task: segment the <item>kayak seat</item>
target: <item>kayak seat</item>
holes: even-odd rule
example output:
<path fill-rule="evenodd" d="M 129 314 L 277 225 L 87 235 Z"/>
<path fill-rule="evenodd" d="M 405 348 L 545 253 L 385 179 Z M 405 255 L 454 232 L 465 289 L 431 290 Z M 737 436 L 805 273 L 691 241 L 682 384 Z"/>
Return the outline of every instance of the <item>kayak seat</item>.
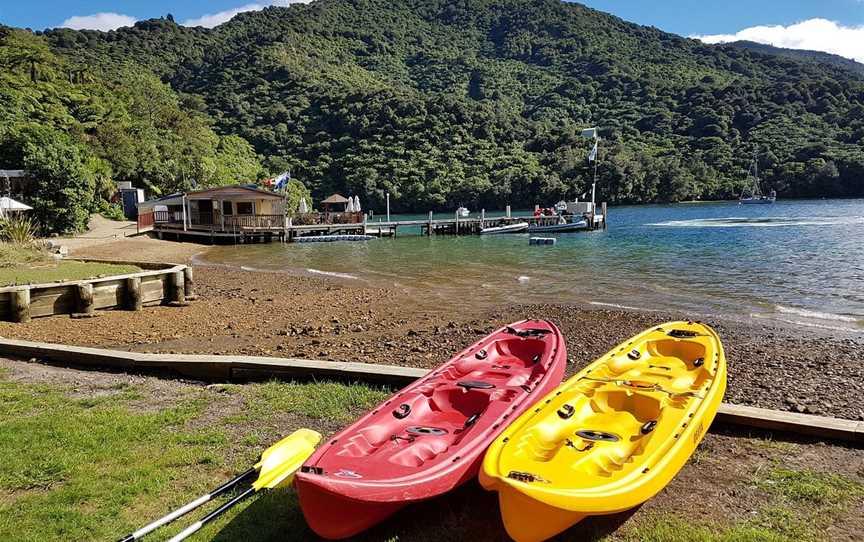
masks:
<path fill-rule="evenodd" d="M 536 364 L 538 359 L 543 359 L 547 346 L 546 340 L 541 338 L 515 338 L 498 339 L 486 348 L 487 354 L 485 367 L 508 365 L 515 370 L 531 367 Z"/>

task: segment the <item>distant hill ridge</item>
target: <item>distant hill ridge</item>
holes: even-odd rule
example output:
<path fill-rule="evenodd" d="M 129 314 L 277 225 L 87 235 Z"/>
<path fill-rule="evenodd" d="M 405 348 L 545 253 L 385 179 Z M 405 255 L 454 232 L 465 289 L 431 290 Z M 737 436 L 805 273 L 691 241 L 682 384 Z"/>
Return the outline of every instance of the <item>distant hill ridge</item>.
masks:
<path fill-rule="evenodd" d="M 722 45 L 741 48 L 766 54 L 785 57 L 797 60 L 829 64 L 835 66 L 847 69 L 860 75 L 864 76 L 864 64 L 842 56 L 825 52 L 784 48 L 776 47 L 771 45 L 748 41 L 734 41 Z"/>

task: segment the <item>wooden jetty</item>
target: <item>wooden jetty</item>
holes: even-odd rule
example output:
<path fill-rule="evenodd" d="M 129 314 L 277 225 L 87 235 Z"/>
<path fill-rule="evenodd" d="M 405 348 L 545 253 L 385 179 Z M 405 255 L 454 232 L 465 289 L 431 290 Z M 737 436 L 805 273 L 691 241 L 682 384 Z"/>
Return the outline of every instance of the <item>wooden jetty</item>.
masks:
<path fill-rule="evenodd" d="M 363 213 L 306 213 L 293 219 L 287 216 L 280 206 L 282 197 L 273 193 L 246 187 L 227 187 L 183 194 L 177 194 L 149 202 L 147 207 L 139 208 L 138 233 L 153 231 L 159 238 L 200 240 L 212 244 L 219 242 L 230 243 L 290 242 L 301 236 L 354 235 L 366 235 L 380 237 L 395 237 L 401 230 L 412 229 L 424 235 L 477 235 L 485 228 L 498 227 L 520 222 L 541 226 L 558 224 L 559 216 L 512 216 L 508 209 L 504 216 L 487 217 L 482 210 L 479 216 L 464 218 L 455 214 L 451 217 L 435 219 L 431 210 L 427 219 L 413 220 L 393 220 L 369 222 Z M 584 214 L 589 229 L 606 228 L 607 207 L 604 202 L 598 211 L 589 207 L 590 212 Z"/>

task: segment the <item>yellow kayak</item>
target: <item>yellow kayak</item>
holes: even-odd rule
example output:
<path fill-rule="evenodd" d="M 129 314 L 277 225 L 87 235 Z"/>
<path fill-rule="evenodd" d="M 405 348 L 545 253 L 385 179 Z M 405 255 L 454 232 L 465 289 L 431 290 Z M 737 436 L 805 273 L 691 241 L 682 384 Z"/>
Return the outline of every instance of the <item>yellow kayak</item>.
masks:
<path fill-rule="evenodd" d="M 643 332 L 612 350 L 541 399 L 537 406 L 516 419 L 491 445 L 484 459 L 479 481 L 486 489 L 498 491 L 502 517 L 509 535 L 518 542 L 541 541 L 560 533 L 589 515 L 613 514 L 638 506 L 662 490 L 685 464 L 713 421 L 725 393 L 727 368 L 722 344 L 716 332 L 704 323 L 672 322 Z"/>

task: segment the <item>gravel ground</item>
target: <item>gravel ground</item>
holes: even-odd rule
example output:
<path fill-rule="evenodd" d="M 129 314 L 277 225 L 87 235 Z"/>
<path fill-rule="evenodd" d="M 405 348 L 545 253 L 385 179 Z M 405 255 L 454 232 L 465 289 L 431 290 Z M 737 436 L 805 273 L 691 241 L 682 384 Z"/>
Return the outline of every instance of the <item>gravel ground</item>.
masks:
<path fill-rule="evenodd" d="M 341 283 L 334 280 L 245 271 L 219 267 L 196 267 L 196 287 L 201 299 L 184 308 L 157 307 L 138 312 L 104 312 L 93 320 L 73 320 L 59 317 L 35 320 L 27 325 L 0 323 L 1 336 L 41 341 L 152 352 L 261 355 L 378 363 L 432 368 L 498 326 L 529 317 L 553 319 L 566 335 L 572 372 L 606 352 L 621 341 L 649 327 L 666 321 L 689 318 L 682 314 L 612 310 L 570 305 L 513 305 L 491 310 L 467 308 L 459 312 L 434 306 L 421 299 L 406 300 L 392 290 Z M 800 335 L 788 329 L 711 318 L 723 341 L 729 364 L 727 402 L 859 420 L 864 420 L 864 343 L 847 338 Z M 132 239 L 98 247 L 94 254 L 107 257 L 151 259 L 165 243 L 148 239 Z M 201 250 L 200 245 L 171 244 L 176 262 Z"/>

